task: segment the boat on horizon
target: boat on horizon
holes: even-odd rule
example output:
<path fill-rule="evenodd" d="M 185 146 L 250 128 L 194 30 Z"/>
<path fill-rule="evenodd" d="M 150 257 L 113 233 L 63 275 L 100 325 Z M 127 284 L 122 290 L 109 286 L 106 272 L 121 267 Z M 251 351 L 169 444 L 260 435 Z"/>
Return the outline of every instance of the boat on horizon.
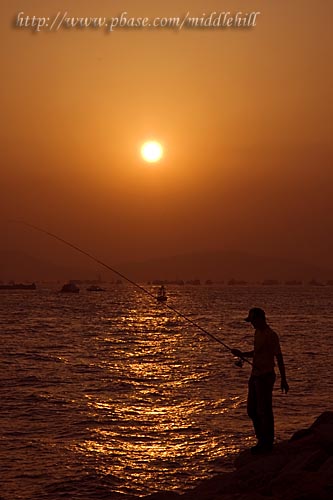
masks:
<path fill-rule="evenodd" d="M 10 283 L 8 284 L 0 284 L 0 290 L 36 290 L 37 288 L 36 284 L 34 283 L 27 284 L 19 283 Z"/>
<path fill-rule="evenodd" d="M 265 279 L 262 283 L 263 286 L 275 286 L 280 284 L 280 282 L 278 280 L 274 279 Z"/>
<path fill-rule="evenodd" d="M 104 292 L 107 290 L 103 288 L 96 285 L 92 285 L 90 286 L 86 289 L 86 290 L 90 292 Z"/>
<path fill-rule="evenodd" d="M 326 285 L 322 282 L 315 279 L 313 279 L 307 283 L 311 286 L 316 286 L 321 287 Z"/>
<path fill-rule="evenodd" d="M 61 290 L 60 289 L 60 293 L 79 293 L 80 290 L 75 283 L 73 283 L 69 282 L 69 283 L 64 284 Z"/>

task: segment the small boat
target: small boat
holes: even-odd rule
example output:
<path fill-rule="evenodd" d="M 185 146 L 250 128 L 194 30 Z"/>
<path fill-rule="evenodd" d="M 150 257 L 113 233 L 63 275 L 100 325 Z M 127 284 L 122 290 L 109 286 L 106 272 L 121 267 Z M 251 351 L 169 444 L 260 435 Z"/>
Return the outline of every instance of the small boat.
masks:
<path fill-rule="evenodd" d="M 65 283 L 60 291 L 62 293 L 79 293 L 80 289 L 73 283 Z"/>
<path fill-rule="evenodd" d="M 316 280 L 317 279 L 311 279 L 313 280 L 309 281 L 309 285 L 312 286 L 325 286 L 324 283 L 321 282 Z"/>
<path fill-rule="evenodd" d="M 100 287 L 96 285 L 92 285 L 87 288 L 87 291 L 94 292 L 103 292 L 107 291 L 105 289 Z"/>
<path fill-rule="evenodd" d="M 11 284 L 0 284 L 0 290 L 36 290 L 37 288 L 35 283 L 27 284 L 17 283 L 19 284 L 13 283 L 9 283 Z"/>
<path fill-rule="evenodd" d="M 164 285 L 162 285 L 159 289 L 158 293 L 156 298 L 158 302 L 163 302 L 167 301 L 166 291 Z"/>

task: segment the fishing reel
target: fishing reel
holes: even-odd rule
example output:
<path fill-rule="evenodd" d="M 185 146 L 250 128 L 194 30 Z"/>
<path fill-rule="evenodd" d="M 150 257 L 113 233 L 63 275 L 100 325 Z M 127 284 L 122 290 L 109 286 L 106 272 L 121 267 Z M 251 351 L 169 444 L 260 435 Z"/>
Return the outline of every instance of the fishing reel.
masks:
<path fill-rule="evenodd" d="M 235 360 L 235 366 L 242 368 L 244 364 L 244 360 L 241 358 L 239 358 L 239 360 L 238 358 L 236 362 Z"/>

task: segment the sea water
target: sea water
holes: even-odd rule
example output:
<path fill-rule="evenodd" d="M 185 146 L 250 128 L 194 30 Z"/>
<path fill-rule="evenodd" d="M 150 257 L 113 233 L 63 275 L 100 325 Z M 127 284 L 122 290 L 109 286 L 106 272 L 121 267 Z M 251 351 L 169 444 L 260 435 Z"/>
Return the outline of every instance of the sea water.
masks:
<path fill-rule="evenodd" d="M 246 415 L 247 382 L 251 367 L 246 364 L 241 368 L 235 366 L 233 357 L 228 350 L 172 311 L 134 287 L 108 285 L 106 292 L 87 292 L 83 286 L 79 294 L 58 294 L 60 286 L 40 285 L 36 291 L 0 291 L 0 342 L 0 420 L 0 499 L 5 500 L 55 500 L 66 497 L 72 500 L 88 500 L 147 494 L 162 490 L 185 491 L 204 479 L 232 468 L 234 459 L 239 452 L 255 443 L 252 426 Z M 242 320 L 251 306 L 259 306 L 266 310 L 269 323 L 279 333 L 290 387 L 289 395 L 281 394 L 278 376 L 274 391 L 274 407 L 277 441 L 289 438 L 295 430 L 309 426 L 320 413 L 333 407 L 333 287 L 279 286 L 237 287 L 236 286 L 167 286 L 168 304 L 231 346 L 251 351 L 253 343 L 253 328 Z"/>

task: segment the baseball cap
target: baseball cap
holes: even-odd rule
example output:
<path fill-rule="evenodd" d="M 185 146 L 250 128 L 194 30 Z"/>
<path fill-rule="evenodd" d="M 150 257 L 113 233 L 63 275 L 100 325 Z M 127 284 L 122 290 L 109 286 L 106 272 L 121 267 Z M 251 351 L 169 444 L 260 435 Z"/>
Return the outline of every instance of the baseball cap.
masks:
<path fill-rule="evenodd" d="M 254 319 L 259 318 L 265 320 L 266 318 L 264 310 L 260 308 L 256 307 L 249 309 L 248 317 L 246 318 L 245 319 L 246 322 L 250 322 Z"/>

